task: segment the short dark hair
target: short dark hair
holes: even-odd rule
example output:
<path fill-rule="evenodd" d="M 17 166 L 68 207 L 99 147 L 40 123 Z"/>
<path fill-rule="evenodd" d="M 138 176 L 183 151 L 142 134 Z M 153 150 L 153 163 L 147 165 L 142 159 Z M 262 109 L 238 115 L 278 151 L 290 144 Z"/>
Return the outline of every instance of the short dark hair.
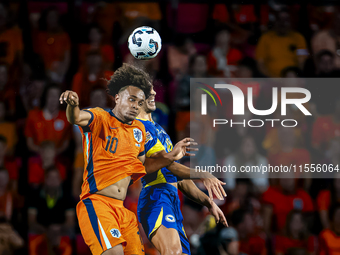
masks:
<path fill-rule="evenodd" d="M 111 79 L 107 81 L 107 93 L 113 97 L 120 92 L 124 90 L 129 86 L 133 86 L 141 89 L 144 93 L 146 98 L 148 98 L 150 94 L 152 87 L 152 82 L 150 76 L 144 71 L 134 66 L 124 63 L 122 67 L 118 68 L 111 77 Z"/>

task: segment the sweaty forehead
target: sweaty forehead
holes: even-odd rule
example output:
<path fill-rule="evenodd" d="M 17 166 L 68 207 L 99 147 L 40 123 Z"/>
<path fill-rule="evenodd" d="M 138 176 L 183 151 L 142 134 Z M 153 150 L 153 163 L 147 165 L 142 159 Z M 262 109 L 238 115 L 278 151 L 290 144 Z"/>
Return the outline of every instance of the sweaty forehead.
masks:
<path fill-rule="evenodd" d="M 145 99 L 145 95 L 143 91 L 140 89 L 134 86 L 130 86 L 122 92 L 124 95 L 128 97 L 133 96 L 140 100 L 144 100 Z"/>

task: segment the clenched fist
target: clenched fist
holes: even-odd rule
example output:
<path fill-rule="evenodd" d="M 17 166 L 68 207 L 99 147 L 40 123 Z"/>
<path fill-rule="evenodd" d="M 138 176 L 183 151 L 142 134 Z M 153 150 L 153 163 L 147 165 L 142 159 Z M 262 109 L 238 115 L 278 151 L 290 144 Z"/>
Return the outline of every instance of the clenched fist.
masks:
<path fill-rule="evenodd" d="M 70 91 L 71 90 L 67 90 L 61 94 L 60 99 L 59 99 L 61 104 L 63 104 L 63 102 L 66 102 L 68 105 L 73 106 L 79 106 L 79 98 L 76 92 Z"/>

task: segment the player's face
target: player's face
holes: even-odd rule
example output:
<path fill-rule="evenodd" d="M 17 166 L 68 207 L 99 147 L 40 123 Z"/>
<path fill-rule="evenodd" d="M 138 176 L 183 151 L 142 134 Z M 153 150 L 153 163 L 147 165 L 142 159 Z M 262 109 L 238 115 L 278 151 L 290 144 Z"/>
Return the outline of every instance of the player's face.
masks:
<path fill-rule="evenodd" d="M 129 86 L 128 88 L 120 93 L 116 97 L 116 104 L 117 112 L 120 118 L 125 122 L 129 122 L 134 120 L 138 115 L 139 114 L 142 107 L 145 102 L 145 97 L 144 92 L 140 89 L 136 87 L 132 86 Z"/>
<path fill-rule="evenodd" d="M 149 113 L 155 111 L 156 109 L 155 99 L 156 93 L 154 90 L 153 88 L 150 94 L 150 95 L 146 101 L 145 105 L 145 109 L 146 113 Z"/>

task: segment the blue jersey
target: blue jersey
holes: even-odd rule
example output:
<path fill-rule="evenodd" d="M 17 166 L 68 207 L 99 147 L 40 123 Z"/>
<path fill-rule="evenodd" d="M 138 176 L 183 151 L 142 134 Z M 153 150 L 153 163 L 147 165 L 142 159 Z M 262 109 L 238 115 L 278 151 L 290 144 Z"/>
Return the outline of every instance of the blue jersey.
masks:
<path fill-rule="evenodd" d="M 173 147 L 173 145 L 169 136 L 162 127 L 158 124 L 152 121 L 137 118 L 144 124 L 146 133 L 145 147 L 146 157 L 150 157 L 153 154 L 160 151 L 165 150 L 167 153 L 171 151 Z M 168 169 L 164 167 L 153 173 L 145 175 L 142 179 L 142 184 L 144 188 L 158 184 L 165 183 L 172 183 L 177 182 L 177 177 L 171 173 Z"/>
<path fill-rule="evenodd" d="M 156 230 L 162 225 L 168 228 L 176 229 L 180 238 L 182 249 L 182 253 L 186 254 L 190 254 L 190 244 L 183 227 L 183 217 L 180 208 L 180 200 L 178 196 L 177 188 L 167 183 L 172 183 L 177 182 L 177 177 L 172 174 L 167 168 L 163 168 L 153 173 L 145 175 L 142 179 L 143 188 L 138 201 L 137 212 L 138 218 L 142 225 L 150 241 Z M 155 122 L 141 119 L 139 119 L 145 126 L 146 135 L 144 148 L 145 148 L 146 157 L 150 157 L 154 153 L 164 150 L 168 153 L 172 150 L 173 146 L 170 138 L 161 126 Z"/>

